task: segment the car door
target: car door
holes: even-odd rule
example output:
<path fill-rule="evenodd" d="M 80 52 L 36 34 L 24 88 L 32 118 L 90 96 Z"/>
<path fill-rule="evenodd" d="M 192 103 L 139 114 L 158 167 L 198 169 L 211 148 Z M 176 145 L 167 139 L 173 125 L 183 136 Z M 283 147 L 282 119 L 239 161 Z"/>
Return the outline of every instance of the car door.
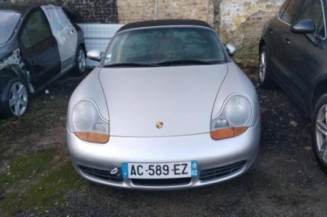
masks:
<path fill-rule="evenodd" d="M 277 74 L 281 84 L 288 86 L 290 75 L 289 69 L 288 65 L 289 65 L 290 54 L 292 50 L 292 43 L 289 36 L 291 33 L 290 29 L 292 24 L 296 21 L 300 10 L 301 10 L 304 0 L 289 0 L 286 4 L 284 9 L 278 16 L 275 20 L 271 31 L 273 32 L 272 41 L 273 51 L 272 56 L 272 60 L 273 64 L 277 69 L 279 73 Z"/>
<path fill-rule="evenodd" d="M 45 6 L 41 6 L 46 15 L 50 23 L 52 33 L 56 38 L 58 42 L 59 48 L 60 57 L 62 65 L 61 66 L 61 72 L 65 72 L 73 67 L 74 63 L 77 46 L 78 36 L 77 32 L 74 27 L 69 20 L 61 7 L 50 5 Z"/>
<path fill-rule="evenodd" d="M 298 88 L 295 84 L 292 77 L 292 63 L 294 46 L 292 37 L 291 26 L 297 21 L 304 4 L 305 0 L 288 0 L 280 12 L 276 19 L 272 23 L 271 28 L 271 45 L 272 49 L 271 60 L 271 64 L 274 72 L 274 78 L 283 89 L 296 101 L 301 105 L 299 106 L 305 106 L 301 97 L 298 93 Z"/>
<path fill-rule="evenodd" d="M 284 4 L 276 17 L 270 21 L 266 34 L 267 36 L 266 40 L 270 55 L 270 58 L 271 66 L 274 70 L 273 71 L 277 72 L 276 75 L 280 74 L 278 68 L 280 68 L 282 63 L 281 63 L 283 59 L 283 49 L 279 49 L 285 45 L 281 39 L 281 35 L 289 28 L 289 24 L 282 20 L 281 16 L 285 13 L 285 9 L 286 9 L 290 2 L 290 0 L 286 0 Z"/>
<path fill-rule="evenodd" d="M 303 103 L 310 101 L 311 88 L 312 80 L 318 76 L 321 71 L 326 69 L 320 69 L 321 63 L 322 62 L 319 58 L 327 55 L 322 53 L 326 52 L 325 51 L 322 46 L 318 46 L 325 40 L 326 36 L 325 20 L 323 8 L 323 2 L 320 0 L 306 0 L 298 20 L 311 19 L 315 22 L 315 32 L 312 34 L 302 34 L 290 33 L 288 37 L 292 43 L 290 54 L 288 69 L 290 72 L 289 76 L 299 94 L 304 102 Z"/>
<path fill-rule="evenodd" d="M 60 60 L 58 46 L 56 40 L 51 33 L 50 27 L 44 14 L 42 10 L 39 8 L 34 10 L 29 14 L 20 28 L 18 37 L 23 56 L 28 64 L 31 75 L 31 82 L 36 88 L 44 86 L 50 80 L 57 75 L 60 71 Z"/>

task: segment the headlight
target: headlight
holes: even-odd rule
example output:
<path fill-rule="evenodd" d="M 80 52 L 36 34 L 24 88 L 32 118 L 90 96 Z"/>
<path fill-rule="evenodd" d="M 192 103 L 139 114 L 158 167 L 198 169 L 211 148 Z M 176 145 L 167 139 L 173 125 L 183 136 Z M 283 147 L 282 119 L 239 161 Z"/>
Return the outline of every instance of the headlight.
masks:
<path fill-rule="evenodd" d="M 212 118 L 211 125 L 211 135 L 212 139 L 217 140 L 229 138 L 241 135 L 248 129 L 251 118 L 252 112 L 251 105 L 247 98 L 243 96 L 238 95 L 234 95 L 228 99 L 223 108 L 222 112 L 216 117 Z"/>
<path fill-rule="evenodd" d="M 81 101 L 74 107 L 72 115 L 72 122 L 74 134 L 79 138 L 85 141 L 97 143 L 107 143 L 109 140 L 109 123 L 103 119 L 100 115 L 98 110 L 96 106 L 93 102 L 89 101 Z"/>

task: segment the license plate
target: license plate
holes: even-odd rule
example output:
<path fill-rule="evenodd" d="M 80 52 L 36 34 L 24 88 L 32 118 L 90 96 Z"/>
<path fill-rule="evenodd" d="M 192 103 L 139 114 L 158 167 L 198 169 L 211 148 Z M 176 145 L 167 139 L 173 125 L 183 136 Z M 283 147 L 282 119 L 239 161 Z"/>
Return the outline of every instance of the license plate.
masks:
<path fill-rule="evenodd" d="M 185 178 L 194 177 L 198 175 L 198 166 L 197 161 L 188 161 L 190 162 L 168 163 L 122 163 L 122 173 L 123 179 L 166 179 L 181 178 Z"/>

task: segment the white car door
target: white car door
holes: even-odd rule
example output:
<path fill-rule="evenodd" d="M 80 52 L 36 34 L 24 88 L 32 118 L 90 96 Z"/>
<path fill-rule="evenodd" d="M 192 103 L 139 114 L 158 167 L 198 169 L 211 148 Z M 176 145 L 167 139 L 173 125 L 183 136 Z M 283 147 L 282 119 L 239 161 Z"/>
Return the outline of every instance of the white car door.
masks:
<path fill-rule="evenodd" d="M 76 30 L 69 20 L 61 7 L 50 5 L 45 6 L 41 6 L 46 15 L 49 21 L 51 28 L 53 34 L 57 40 L 58 44 L 61 61 L 61 72 L 63 73 L 71 69 L 74 65 L 75 56 L 77 48 L 78 35 Z"/>

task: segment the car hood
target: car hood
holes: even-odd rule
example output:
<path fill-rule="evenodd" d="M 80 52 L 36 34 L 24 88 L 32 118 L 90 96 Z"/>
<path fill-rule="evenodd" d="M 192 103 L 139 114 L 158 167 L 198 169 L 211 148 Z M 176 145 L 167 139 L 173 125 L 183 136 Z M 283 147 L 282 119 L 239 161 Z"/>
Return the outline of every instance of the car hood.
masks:
<path fill-rule="evenodd" d="M 153 68 L 106 68 L 102 69 L 99 75 L 99 80 L 102 86 L 108 106 L 110 123 L 110 132 L 111 136 L 137 137 L 160 137 L 177 136 L 207 133 L 210 131 L 210 124 L 213 107 L 219 89 L 223 82 L 228 70 L 227 65 L 223 64 L 222 65 L 198 66 L 159 67 Z M 160 130 L 157 126 L 161 121 L 163 125 Z"/>

